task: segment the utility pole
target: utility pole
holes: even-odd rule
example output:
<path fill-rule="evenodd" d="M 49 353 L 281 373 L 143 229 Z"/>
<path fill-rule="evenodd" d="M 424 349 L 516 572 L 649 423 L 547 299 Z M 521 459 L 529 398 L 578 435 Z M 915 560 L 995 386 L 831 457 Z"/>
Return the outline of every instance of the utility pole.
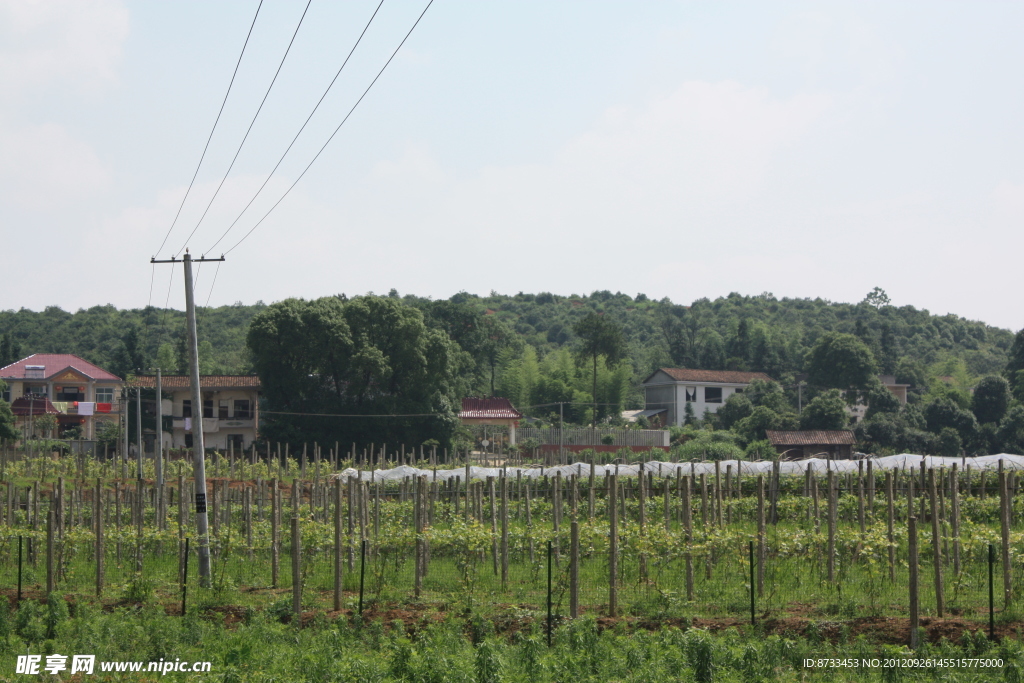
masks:
<path fill-rule="evenodd" d="M 143 466 L 143 447 L 144 445 L 142 431 L 142 420 L 141 387 L 137 385 L 136 390 L 136 404 L 137 454 L 137 479 L 141 481 L 144 475 Z"/>
<path fill-rule="evenodd" d="M 122 460 L 125 464 L 124 467 L 127 467 L 126 462 L 129 456 L 129 412 L 130 398 L 127 386 L 122 386 L 122 403 L 124 422 Z"/>
<path fill-rule="evenodd" d="M 205 451 L 203 427 L 203 408 L 199 369 L 196 317 L 193 287 L 192 262 L 225 261 L 224 257 L 209 259 L 202 257 L 194 260 L 187 250 L 183 258 L 189 352 L 189 365 L 192 408 L 193 460 L 193 474 L 195 485 L 195 508 L 199 549 L 198 556 L 200 584 L 204 587 L 211 587 L 211 569 L 206 492 L 205 459 Z M 154 257 L 150 263 L 179 263 L 176 259 L 158 261 Z"/>
<path fill-rule="evenodd" d="M 156 430 L 155 453 L 155 472 L 158 490 L 162 492 L 164 483 L 163 462 L 162 400 L 162 392 L 161 369 L 156 367 L 156 381 L 155 385 L 156 399 Z"/>

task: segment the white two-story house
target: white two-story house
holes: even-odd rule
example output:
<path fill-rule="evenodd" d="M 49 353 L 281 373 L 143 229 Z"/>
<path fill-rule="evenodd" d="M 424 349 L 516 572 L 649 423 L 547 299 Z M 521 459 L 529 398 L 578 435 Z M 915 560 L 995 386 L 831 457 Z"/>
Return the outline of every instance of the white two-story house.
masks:
<path fill-rule="evenodd" d="M 257 438 L 259 427 L 258 403 L 261 385 L 258 376 L 233 375 L 201 376 L 200 383 L 203 400 L 201 412 L 192 405 L 190 377 L 186 376 L 169 375 L 160 378 L 163 397 L 161 409 L 164 417 L 164 441 L 170 449 L 191 448 L 193 444 L 193 431 L 202 422 L 205 448 L 227 451 L 231 443 L 234 450 L 248 449 Z M 150 389 L 155 389 L 155 376 L 136 376 L 132 385 Z M 148 443 L 151 435 L 145 435 Z"/>
<path fill-rule="evenodd" d="M 755 380 L 773 381 L 768 375 L 758 372 L 726 371 L 677 368 L 660 368 L 643 381 L 646 410 L 667 410 L 667 425 L 681 426 L 685 423 L 686 405 L 690 404 L 694 418 L 699 419 L 707 412 L 714 413 L 732 394 L 741 392 Z"/>

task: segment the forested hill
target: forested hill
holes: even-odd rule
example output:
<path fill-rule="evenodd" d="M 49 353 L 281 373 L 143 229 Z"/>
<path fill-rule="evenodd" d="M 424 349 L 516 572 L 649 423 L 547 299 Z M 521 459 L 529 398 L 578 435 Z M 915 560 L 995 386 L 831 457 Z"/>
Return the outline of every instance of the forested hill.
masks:
<path fill-rule="evenodd" d="M 983 376 L 1003 371 L 1013 339 L 1012 332 L 952 315 L 937 316 L 910 306 L 890 306 L 883 292 L 877 291 L 858 304 L 836 303 L 820 299 L 777 299 L 770 294 L 697 300 L 688 306 L 599 290 L 589 295 L 524 294 L 479 296 L 463 292 L 441 302 L 406 294 L 401 301 L 424 311 L 429 325 L 445 328 L 477 361 L 473 383 L 481 394 L 489 392 L 492 380 L 500 387 L 502 374 L 530 346 L 541 363 L 552 351 L 574 347 L 573 325 L 593 310 L 620 324 L 628 343 L 633 386 L 655 367 L 669 365 L 715 369 L 745 369 L 763 371 L 779 379 L 802 370 L 806 352 L 823 333 L 834 331 L 855 334 L 871 347 L 881 369 L 910 384 L 922 384 L 928 374 Z M 184 313 L 155 308 L 120 310 L 108 305 L 70 313 L 53 306 L 41 312 L 26 310 L 0 312 L 0 362 L 37 352 L 72 352 L 122 375 L 133 367 L 161 366 L 172 371 L 181 371 Z M 237 373 L 251 370 L 244 342 L 248 324 L 264 303 L 200 309 L 199 319 L 203 373 Z M 482 330 L 490 341 L 464 333 L 468 327 Z"/>

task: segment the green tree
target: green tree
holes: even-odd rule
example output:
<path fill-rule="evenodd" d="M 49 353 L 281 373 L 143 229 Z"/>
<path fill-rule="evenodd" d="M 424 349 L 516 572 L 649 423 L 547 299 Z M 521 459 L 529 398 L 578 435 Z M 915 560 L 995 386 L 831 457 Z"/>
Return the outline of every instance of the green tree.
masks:
<path fill-rule="evenodd" d="M 725 402 L 715 414 L 715 420 L 722 429 L 730 429 L 741 420 L 749 416 L 754 411 L 754 406 L 750 399 L 744 394 L 733 393 Z M 686 405 L 692 411 L 691 403 L 687 402 Z"/>
<path fill-rule="evenodd" d="M 54 432 L 58 426 L 58 421 L 55 415 L 49 414 L 36 416 L 33 421 L 33 425 L 36 433 L 48 438 L 54 438 Z"/>
<path fill-rule="evenodd" d="M 999 425 L 996 436 L 1003 452 L 1013 454 L 1024 454 L 1024 406 L 1016 405 L 1009 409 Z"/>
<path fill-rule="evenodd" d="M 890 299 L 884 290 L 876 286 L 872 291 L 867 294 L 861 303 L 865 303 L 877 309 L 890 304 Z"/>
<path fill-rule="evenodd" d="M 1008 359 L 1004 370 L 1004 374 L 1010 382 L 1014 395 L 1020 400 L 1024 400 L 1024 328 L 1015 335 L 1011 348 L 1008 353 Z"/>
<path fill-rule="evenodd" d="M 574 325 L 573 332 L 581 340 L 576 350 L 578 364 L 588 361 L 592 363 L 592 395 L 594 402 L 594 412 L 593 421 L 596 426 L 598 414 L 597 396 L 598 358 L 603 358 L 607 366 L 614 366 L 625 356 L 626 346 L 621 327 L 604 316 L 591 312 Z"/>
<path fill-rule="evenodd" d="M 965 448 L 972 452 L 977 445 L 979 430 L 978 422 L 972 413 L 956 404 L 953 400 L 947 397 L 942 397 L 931 402 L 924 408 L 924 414 L 928 431 L 939 435 L 945 427 L 952 428 L 957 431 Z"/>
<path fill-rule="evenodd" d="M 864 418 L 869 419 L 881 413 L 885 413 L 898 414 L 902 406 L 898 398 L 888 389 L 879 383 L 867 392 L 867 401 L 868 407 Z"/>
<path fill-rule="evenodd" d="M 805 406 L 800 417 L 800 428 L 806 430 L 834 430 L 843 429 L 847 426 L 848 416 L 846 409 L 846 403 L 838 390 L 832 389 L 816 397 Z"/>
<path fill-rule="evenodd" d="M 7 441 L 13 441 L 19 439 L 19 433 L 15 427 L 16 423 L 14 416 L 9 403 L 0 398 L 0 442 Z M 0 379 L 0 394 L 6 389 L 6 384 Z"/>
<path fill-rule="evenodd" d="M 431 438 L 450 445 L 458 423 L 456 413 L 459 398 L 467 388 L 460 374 L 472 360 L 442 331 L 426 327 L 421 311 L 391 297 L 361 296 L 343 302 L 334 296 L 310 301 L 291 299 L 274 304 L 254 317 L 246 340 L 260 378 L 267 406 L 263 428 L 269 439 L 301 444 L 308 441 L 378 443 L 383 435 L 391 443 L 418 444 Z M 342 419 L 316 416 L 320 414 L 394 415 L 388 418 Z M 279 416 L 272 411 L 303 414 Z"/>
<path fill-rule="evenodd" d="M 991 374 L 981 379 L 976 386 L 971 401 L 971 409 L 979 423 L 998 423 L 1005 415 L 1011 400 L 1011 392 L 1009 383 L 1005 378 Z"/>
<path fill-rule="evenodd" d="M 11 331 L 7 331 L 0 339 L 0 367 L 4 367 L 13 363 L 21 359 L 21 347 Z"/>
<path fill-rule="evenodd" d="M 112 367 L 112 372 L 122 378 L 126 378 L 130 375 L 134 375 L 145 371 L 147 366 L 137 327 L 131 326 L 121 339 L 121 347 Z"/>
<path fill-rule="evenodd" d="M 747 443 L 766 439 L 766 430 L 785 430 L 792 427 L 788 420 L 766 406 L 756 406 L 749 415 L 735 424 L 734 431 L 741 435 Z"/>
<path fill-rule="evenodd" d="M 962 444 L 961 438 L 957 430 L 951 427 L 944 427 L 938 435 L 937 450 L 937 455 L 948 457 L 956 457 L 961 454 Z"/>
<path fill-rule="evenodd" d="M 489 371 L 489 381 L 490 395 L 494 397 L 496 386 L 496 373 L 500 363 L 501 355 L 508 349 L 522 348 L 523 342 L 515 333 L 509 325 L 494 316 L 484 316 L 480 326 L 482 337 L 482 341 L 480 345 L 480 355 L 484 360 Z"/>
<path fill-rule="evenodd" d="M 863 342 L 853 335 L 833 332 L 822 336 L 808 354 L 807 367 L 810 383 L 818 386 L 846 390 L 854 389 L 858 390 L 867 389 L 876 382 L 877 366 L 870 350 Z"/>
<path fill-rule="evenodd" d="M 158 349 L 156 360 L 156 367 L 159 367 L 164 374 L 174 374 L 179 373 L 184 374 L 179 367 L 175 353 L 174 346 L 169 343 L 163 343 Z"/>

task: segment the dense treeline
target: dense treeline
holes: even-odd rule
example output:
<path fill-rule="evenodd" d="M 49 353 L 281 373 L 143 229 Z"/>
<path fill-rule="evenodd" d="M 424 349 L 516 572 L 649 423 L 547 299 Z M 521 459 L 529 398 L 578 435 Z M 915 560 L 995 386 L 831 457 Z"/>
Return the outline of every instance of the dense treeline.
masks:
<path fill-rule="evenodd" d="M 290 372 L 307 374 L 303 381 L 282 380 L 266 397 L 275 409 L 299 406 L 307 412 L 326 401 L 336 410 L 369 411 L 372 399 L 355 408 L 339 382 L 332 391 L 309 385 L 308 375 L 321 373 L 323 347 L 293 335 L 295 354 L 311 356 L 286 368 L 268 353 L 267 331 L 298 324 L 296 310 L 306 307 L 327 317 L 303 322 L 311 328 L 331 324 L 352 301 L 391 312 L 394 320 L 444 334 L 459 351 L 439 375 L 422 374 L 424 378 L 443 377 L 442 395 L 431 395 L 421 387 L 406 386 L 402 391 L 420 392 L 412 403 L 454 406 L 459 395 L 502 395 L 535 417 L 550 418 L 564 402 L 566 421 L 580 423 L 615 417 L 622 408 L 642 406 L 641 381 L 656 368 L 666 366 L 762 371 L 779 381 L 778 391 L 764 392 L 768 405 L 739 406 L 734 420 L 710 420 L 704 425 L 733 430 L 741 447 L 757 441 L 766 428 L 792 427 L 808 420 L 796 419 L 796 383 L 812 377 L 803 394 L 804 406 L 822 396 L 815 408 L 836 414 L 836 395 L 824 393 L 828 388 L 857 389 L 866 397 L 874 388 L 863 382 L 844 384 L 814 376 L 812 351 L 837 335 L 862 350 L 865 372 L 894 374 L 898 382 L 912 385 L 911 402 L 922 416 L 874 409 L 874 423 L 858 427 L 862 442 L 883 449 L 939 449 L 935 440 L 943 428 L 957 431 L 958 441 L 947 431 L 943 448 L 988 448 L 998 443 L 999 420 L 984 421 L 973 414 L 971 391 L 982 379 L 1005 375 L 1010 398 L 1000 420 L 1024 388 L 1024 349 L 1017 350 L 1012 332 L 952 315 L 938 316 L 911 306 L 893 307 L 884 292 L 876 289 L 855 305 L 818 299 L 778 299 L 770 294 L 700 299 L 687 305 L 606 291 L 564 297 L 552 293 L 478 296 L 464 292 L 442 301 L 391 292 L 385 297 L 329 297 L 312 302 L 223 306 L 199 310 L 200 361 L 202 373 L 259 373 L 272 383 Z M 39 313 L 26 310 L 0 312 L 0 365 L 34 352 L 73 352 L 124 377 L 135 369 L 158 366 L 170 372 L 184 371 L 184 315 L 179 311 L 152 308 L 128 310 L 99 306 L 70 313 L 53 306 Z M 383 374 L 393 373 L 387 335 L 338 333 L 337 348 L 381 364 Z M 924 408 L 942 402 L 947 417 L 927 419 Z M 437 435 L 443 442 L 451 437 L 451 420 L 442 420 L 446 427 Z M 973 415 L 978 427 L 972 428 L 957 410 Z M 390 399 L 398 406 L 405 399 L 392 391 Z M 616 339 L 597 339 L 610 330 Z M 704 416 L 693 416 L 696 427 Z"/>

